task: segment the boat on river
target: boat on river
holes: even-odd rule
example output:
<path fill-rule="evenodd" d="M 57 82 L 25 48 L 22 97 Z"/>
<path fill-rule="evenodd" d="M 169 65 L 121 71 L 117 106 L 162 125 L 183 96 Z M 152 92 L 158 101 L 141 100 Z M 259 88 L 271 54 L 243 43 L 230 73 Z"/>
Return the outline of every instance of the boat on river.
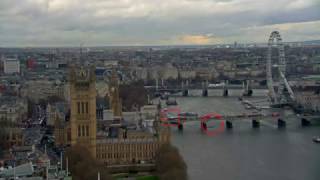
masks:
<path fill-rule="evenodd" d="M 313 137 L 313 142 L 318 143 L 320 143 L 320 137 L 318 135 L 317 137 Z"/>
<path fill-rule="evenodd" d="M 166 105 L 169 106 L 173 106 L 178 105 L 177 101 L 175 100 L 177 99 L 167 99 L 166 101 Z"/>

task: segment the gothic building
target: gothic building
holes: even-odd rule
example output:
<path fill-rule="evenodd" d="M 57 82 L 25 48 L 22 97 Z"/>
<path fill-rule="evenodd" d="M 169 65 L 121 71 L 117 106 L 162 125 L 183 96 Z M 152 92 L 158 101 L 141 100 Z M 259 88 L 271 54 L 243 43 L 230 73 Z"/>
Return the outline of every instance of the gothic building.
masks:
<path fill-rule="evenodd" d="M 110 80 L 108 85 L 109 89 L 109 93 L 110 103 L 113 113 L 113 115 L 117 117 L 121 117 L 122 115 L 122 110 L 121 101 L 119 97 L 119 87 L 118 78 L 115 70 L 113 69 Z"/>
<path fill-rule="evenodd" d="M 111 124 L 108 130 L 104 129 L 97 129 L 96 106 L 96 92 L 95 83 L 96 85 L 95 71 L 95 67 L 71 67 L 69 80 L 70 86 L 70 121 L 61 118 L 56 120 L 55 132 L 56 140 L 56 145 L 72 145 L 79 144 L 88 148 L 92 155 L 93 156 L 108 166 L 117 165 L 125 165 L 136 164 L 140 162 L 145 162 L 150 163 L 154 162 L 155 156 L 160 146 L 165 143 L 169 143 L 170 139 L 170 132 L 168 127 L 163 127 L 159 125 L 154 125 L 155 131 L 151 132 L 145 129 L 139 127 L 136 129 L 129 129 L 123 122 L 121 105 L 121 101 L 119 97 L 119 89 L 118 80 L 114 72 L 113 72 L 109 82 L 109 97 L 116 124 L 117 125 Z"/>
<path fill-rule="evenodd" d="M 70 145 L 79 144 L 88 148 L 91 153 L 95 158 L 96 154 L 96 135 L 97 131 L 96 114 L 96 105 L 95 68 L 93 67 L 87 68 L 83 67 L 78 68 L 72 67 L 70 73 L 70 118 L 71 138 Z"/>

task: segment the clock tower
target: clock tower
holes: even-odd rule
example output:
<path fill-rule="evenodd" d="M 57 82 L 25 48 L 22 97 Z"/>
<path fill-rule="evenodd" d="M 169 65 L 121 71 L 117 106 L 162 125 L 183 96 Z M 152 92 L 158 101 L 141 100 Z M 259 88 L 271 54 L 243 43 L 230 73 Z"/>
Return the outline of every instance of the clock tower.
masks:
<path fill-rule="evenodd" d="M 112 72 L 109 84 L 109 91 L 110 103 L 112 111 L 114 116 L 121 119 L 122 115 L 122 104 L 119 95 L 119 81 L 117 73 L 114 68 L 112 71 Z"/>
<path fill-rule="evenodd" d="M 96 83 L 95 70 L 94 66 L 89 67 L 83 66 L 72 66 L 70 70 L 69 78 L 70 86 L 70 107 L 71 113 L 70 117 L 71 137 L 71 146 L 78 144 L 88 148 L 94 158 L 96 158 L 96 130 L 97 126 L 96 119 Z"/>

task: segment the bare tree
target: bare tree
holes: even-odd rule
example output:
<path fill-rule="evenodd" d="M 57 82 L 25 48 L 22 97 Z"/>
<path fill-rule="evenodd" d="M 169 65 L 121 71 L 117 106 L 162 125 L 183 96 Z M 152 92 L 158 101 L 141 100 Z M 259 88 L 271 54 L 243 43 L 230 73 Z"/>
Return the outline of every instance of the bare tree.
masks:
<path fill-rule="evenodd" d="M 114 179 L 112 177 L 105 166 L 101 163 L 97 161 L 94 157 L 90 156 L 90 153 L 87 148 L 79 145 L 74 145 L 76 146 L 69 147 L 66 152 L 66 156 L 64 157 L 68 157 L 70 170 L 72 175 L 73 179 L 82 180 L 86 180 L 97 179 L 97 176 L 99 172 L 101 174 L 100 179 L 103 180 L 110 180 Z"/>
<path fill-rule="evenodd" d="M 179 153 L 178 149 L 174 147 L 170 144 L 164 144 L 159 150 L 156 160 L 156 164 L 157 174 L 161 180 L 168 180 L 172 179 L 179 180 L 186 180 L 187 178 L 187 167 L 182 157 Z"/>

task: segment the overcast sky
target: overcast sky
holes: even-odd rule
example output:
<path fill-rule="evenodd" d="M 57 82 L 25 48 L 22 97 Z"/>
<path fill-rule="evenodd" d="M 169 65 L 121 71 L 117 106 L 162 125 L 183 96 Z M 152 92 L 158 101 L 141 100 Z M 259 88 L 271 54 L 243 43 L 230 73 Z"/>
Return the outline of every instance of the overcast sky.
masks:
<path fill-rule="evenodd" d="M 284 41 L 299 41 L 320 39 L 320 0 L 0 0 L 0 46 L 79 46 L 82 42 L 85 46 L 106 45 L 166 45 L 189 44 L 208 44 L 231 43 L 235 41 L 239 43 L 258 42 L 266 42 L 271 31 L 279 29 Z"/>

